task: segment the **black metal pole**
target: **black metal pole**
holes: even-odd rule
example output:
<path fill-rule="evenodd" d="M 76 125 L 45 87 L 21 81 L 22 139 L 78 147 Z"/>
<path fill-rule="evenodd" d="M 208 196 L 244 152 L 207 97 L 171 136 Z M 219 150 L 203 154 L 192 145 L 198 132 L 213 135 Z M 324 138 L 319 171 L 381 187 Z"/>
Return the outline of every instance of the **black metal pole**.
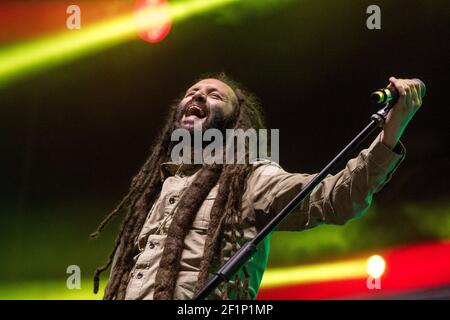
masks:
<path fill-rule="evenodd" d="M 392 104 L 386 104 L 383 108 L 371 116 L 371 122 L 332 160 L 276 215 L 253 239 L 247 242 L 227 261 L 198 293 L 193 299 L 198 300 L 205 299 L 217 287 L 223 282 L 228 282 L 237 271 L 249 260 L 256 250 L 257 245 L 285 219 L 289 214 L 295 210 L 312 191 L 331 171 L 337 164 L 379 127 L 383 126 L 388 111 L 392 108 Z"/>

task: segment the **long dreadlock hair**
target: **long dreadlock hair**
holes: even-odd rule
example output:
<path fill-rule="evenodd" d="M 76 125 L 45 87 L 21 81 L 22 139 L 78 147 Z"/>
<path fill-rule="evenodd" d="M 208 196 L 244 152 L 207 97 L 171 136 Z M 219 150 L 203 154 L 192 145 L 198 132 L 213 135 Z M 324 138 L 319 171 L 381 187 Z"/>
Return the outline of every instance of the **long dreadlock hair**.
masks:
<path fill-rule="evenodd" d="M 182 197 L 169 228 L 155 282 L 154 299 L 172 299 L 179 269 L 184 239 L 191 226 L 197 212 L 212 188 L 219 183 L 219 189 L 212 209 L 204 247 L 204 253 L 195 290 L 197 292 L 204 286 L 212 269 L 223 265 L 225 257 L 224 249 L 227 242 L 233 244 L 229 256 L 233 255 L 239 248 L 244 236 L 242 224 L 241 204 L 246 185 L 246 180 L 253 167 L 248 163 L 248 146 L 246 146 L 246 164 L 223 164 L 203 165 L 195 179 Z M 114 260 L 114 264 L 109 281 L 104 293 L 104 299 L 124 299 L 131 270 L 134 264 L 133 259 L 137 253 L 135 242 L 142 228 L 151 207 L 158 198 L 162 185 L 159 168 L 161 164 L 170 160 L 171 143 L 171 134 L 175 127 L 179 99 L 172 105 L 166 124 L 151 150 L 150 155 L 138 173 L 133 177 L 129 191 L 112 212 L 105 217 L 91 237 L 97 237 L 108 222 L 119 213 L 125 210 L 126 214 L 113 248 L 106 263 L 95 271 L 94 280 L 94 293 L 98 291 L 100 274 L 109 268 Z M 223 82 L 233 89 L 238 99 L 231 127 L 235 129 L 257 129 L 264 128 L 264 119 L 257 98 L 224 73 L 201 76 L 201 79 L 214 78 Z M 234 288 L 228 288 L 228 283 L 222 286 L 222 299 L 228 299 L 230 289 L 234 290 L 235 299 L 248 299 L 248 271 L 243 267 L 243 279 L 236 275 Z M 247 217 L 249 221 L 254 223 L 254 217 Z"/>

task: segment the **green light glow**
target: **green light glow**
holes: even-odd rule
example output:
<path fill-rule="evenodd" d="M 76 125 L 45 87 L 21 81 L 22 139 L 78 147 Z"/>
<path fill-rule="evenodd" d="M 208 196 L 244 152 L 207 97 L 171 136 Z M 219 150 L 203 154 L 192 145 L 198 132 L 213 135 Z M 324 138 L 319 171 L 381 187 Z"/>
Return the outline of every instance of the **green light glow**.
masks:
<path fill-rule="evenodd" d="M 261 288 L 279 287 L 286 285 L 312 283 L 338 280 L 362 278 L 367 277 L 367 258 L 363 258 L 346 261 L 325 263 L 293 267 L 270 269 L 266 271 L 262 279 Z"/>
<path fill-rule="evenodd" d="M 21 76 L 58 65 L 67 62 L 84 55 L 108 48 L 127 40 L 137 38 L 136 31 L 141 25 L 137 26 L 135 14 L 131 13 L 120 17 L 76 30 L 69 30 L 63 33 L 3 49 L 0 53 L 0 87 L 5 86 Z M 169 5 L 169 15 L 173 22 L 179 22 L 197 14 L 201 14 L 237 1 L 238 0 L 193 0 L 189 1 L 177 2 Z M 152 10 L 148 14 L 149 26 L 167 17 L 167 10 L 164 13 Z"/>

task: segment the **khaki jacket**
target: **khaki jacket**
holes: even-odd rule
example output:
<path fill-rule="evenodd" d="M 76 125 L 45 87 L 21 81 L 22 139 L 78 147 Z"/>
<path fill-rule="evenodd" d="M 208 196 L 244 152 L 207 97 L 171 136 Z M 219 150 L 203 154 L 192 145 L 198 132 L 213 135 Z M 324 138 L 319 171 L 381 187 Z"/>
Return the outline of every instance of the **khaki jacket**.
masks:
<path fill-rule="evenodd" d="M 342 225 L 351 219 L 361 215 L 369 208 L 373 195 L 387 182 L 405 155 L 404 146 L 399 144 L 401 153 L 396 153 L 380 142 L 380 134 L 368 149 L 361 151 L 357 157 L 348 161 L 344 169 L 337 174 L 327 176 L 300 206 L 284 220 L 277 230 L 282 231 L 300 231 L 311 228 L 323 223 Z M 164 181 L 160 195 L 150 211 L 136 243 L 140 252 L 135 258 L 135 264 L 132 270 L 126 293 L 126 299 L 152 299 L 156 274 L 162 254 L 167 231 L 177 204 L 184 192 L 196 177 L 201 165 L 195 165 L 164 163 L 161 168 L 161 174 Z M 266 160 L 254 162 L 254 169 L 248 179 L 246 191 L 243 196 L 242 209 L 245 239 L 250 239 L 300 191 L 314 176 L 309 174 L 287 173 L 276 163 Z M 185 246 L 181 259 L 181 266 L 174 294 L 174 299 L 191 299 L 193 295 L 204 247 L 211 209 L 217 194 L 218 184 L 210 192 L 199 210 L 191 228 L 185 239 Z M 261 280 L 266 267 L 269 253 L 269 237 L 259 245 L 257 252 L 247 264 L 249 275 L 249 289 L 252 300 L 256 297 Z M 257 226 L 252 226 L 246 218 L 252 210 L 255 214 Z M 209 298 L 220 299 L 220 292 L 218 288 Z M 226 244 L 225 253 L 231 251 L 231 244 Z"/>

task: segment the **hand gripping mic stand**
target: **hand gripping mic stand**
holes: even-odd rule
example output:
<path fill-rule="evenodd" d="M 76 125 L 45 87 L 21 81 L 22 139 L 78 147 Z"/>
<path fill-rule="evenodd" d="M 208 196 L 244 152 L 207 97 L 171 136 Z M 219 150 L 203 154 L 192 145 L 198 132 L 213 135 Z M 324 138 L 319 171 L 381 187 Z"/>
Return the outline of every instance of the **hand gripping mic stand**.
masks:
<path fill-rule="evenodd" d="M 193 299 L 198 300 L 205 299 L 212 292 L 223 282 L 228 282 L 232 277 L 251 257 L 256 251 L 257 245 L 282 222 L 282 220 L 295 210 L 312 191 L 331 171 L 334 167 L 373 132 L 379 127 L 383 127 L 388 111 L 392 108 L 395 101 L 385 104 L 383 108 L 371 116 L 371 122 L 330 162 L 288 203 L 252 240 L 247 242 L 223 265 Z"/>

